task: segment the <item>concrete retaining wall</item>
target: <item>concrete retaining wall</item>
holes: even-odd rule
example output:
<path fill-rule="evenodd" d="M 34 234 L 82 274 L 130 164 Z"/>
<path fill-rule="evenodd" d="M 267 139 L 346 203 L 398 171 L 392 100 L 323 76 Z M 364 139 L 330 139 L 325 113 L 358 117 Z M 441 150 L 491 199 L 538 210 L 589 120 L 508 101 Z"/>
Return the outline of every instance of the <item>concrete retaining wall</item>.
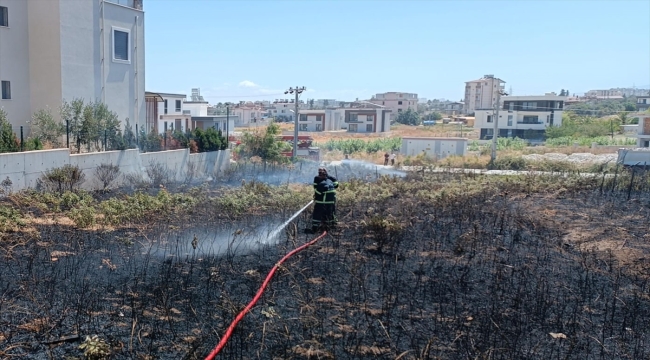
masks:
<path fill-rule="evenodd" d="M 101 188 L 100 184 L 94 173 L 96 168 L 102 164 L 111 164 L 119 166 L 122 174 L 141 174 L 146 180 L 147 176 L 146 170 L 157 164 L 163 165 L 171 172 L 170 179 L 178 182 L 186 180 L 188 169 L 194 169 L 193 179 L 211 178 L 214 174 L 226 171 L 230 163 L 230 150 L 194 154 L 190 154 L 188 149 L 146 153 L 140 154 L 137 149 L 130 150 L 80 154 L 70 154 L 68 149 L 58 149 L 54 150 L 47 150 L 0 154 L 0 182 L 8 177 L 12 183 L 12 191 L 17 191 L 29 188 L 35 188 L 37 181 L 45 171 L 63 166 L 67 164 L 79 166 L 86 176 L 86 180 L 82 186 L 86 191 Z"/>

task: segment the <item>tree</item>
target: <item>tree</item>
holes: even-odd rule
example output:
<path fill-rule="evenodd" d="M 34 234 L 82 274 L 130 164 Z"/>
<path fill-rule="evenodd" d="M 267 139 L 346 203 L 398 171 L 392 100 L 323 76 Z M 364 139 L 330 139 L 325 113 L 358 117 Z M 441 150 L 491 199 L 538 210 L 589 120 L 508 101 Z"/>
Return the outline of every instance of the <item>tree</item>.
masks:
<path fill-rule="evenodd" d="M 65 125 L 60 122 L 57 122 L 52 114 L 50 109 L 42 109 L 34 113 L 30 122 L 31 130 L 30 137 L 39 139 L 42 142 L 47 142 L 51 144 L 55 147 L 59 147 L 61 144 L 61 137 L 65 132 Z"/>
<path fill-rule="evenodd" d="M 218 131 L 211 127 L 204 131 L 199 128 L 196 128 L 193 133 L 193 139 L 197 144 L 199 152 L 205 152 L 223 150 L 227 147 L 227 142 L 225 138 L 222 134 L 220 130 Z"/>
<path fill-rule="evenodd" d="M 566 93 L 564 89 L 562 89 L 559 96 L 566 96 Z"/>
<path fill-rule="evenodd" d="M 123 135 L 125 146 L 128 149 L 133 149 L 137 147 L 135 134 L 128 118 L 125 119 L 124 137 Z"/>
<path fill-rule="evenodd" d="M 621 125 L 625 125 L 629 123 L 632 120 L 629 118 L 629 114 L 626 112 L 622 112 L 618 114 L 617 119 L 619 121 Z"/>
<path fill-rule="evenodd" d="M 411 109 L 410 108 L 405 111 L 399 113 L 397 119 L 395 120 L 399 123 L 409 125 L 419 125 L 420 123 L 420 119 L 417 113 Z"/>
<path fill-rule="evenodd" d="M 425 114 L 425 119 L 428 120 L 440 120 L 443 118 L 442 114 L 441 114 L 437 112 L 433 112 L 426 115 Z"/>
<path fill-rule="evenodd" d="M 310 99 L 309 102 L 309 108 L 312 109 L 314 108 L 314 99 Z"/>
<path fill-rule="evenodd" d="M 324 100 L 323 105 L 325 106 L 323 107 L 328 107 L 329 105 L 329 101 L 328 100 Z"/>
<path fill-rule="evenodd" d="M 0 153 L 7 152 L 17 152 L 19 149 L 19 143 L 12 129 L 12 125 L 8 121 L 6 112 L 0 107 Z"/>
<path fill-rule="evenodd" d="M 289 149 L 289 144 L 277 138 L 281 131 L 280 127 L 276 124 L 271 122 L 264 132 L 259 131 L 251 132 L 245 132 L 242 137 L 242 143 L 239 152 L 241 155 L 249 157 L 256 156 L 260 157 L 264 163 L 265 170 L 268 162 L 287 162 L 288 158 L 283 155 L 282 151 Z"/>

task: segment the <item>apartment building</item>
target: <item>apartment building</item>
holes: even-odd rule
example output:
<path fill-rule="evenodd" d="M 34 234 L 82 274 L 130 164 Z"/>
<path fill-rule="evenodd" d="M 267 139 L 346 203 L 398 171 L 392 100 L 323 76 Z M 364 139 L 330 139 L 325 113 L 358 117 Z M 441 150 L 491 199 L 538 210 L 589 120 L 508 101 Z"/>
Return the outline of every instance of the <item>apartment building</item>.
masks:
<path fill-rule="evenodd" d="M 473 113 L 477 110 L 482 110 L 493 109 L 497 99 L 497 95 L 499 91 L 503 91 L 505 82 L 502 80 L 491 75 L 484 75 L 481 79 L 466 82 L 464 102 L 464 110 L 467 115 Z"/>
<path fill-rule="evenodd" d="M 637 101 L 636 105 L 638 111 L 647 111 L 650 107 L 650 96 L 637 96 Z"/>
<path fill-rule="evenodd" d="M 369 100 L 370 103 L 382 106 L 390 111 L 392 121 L 400 114 L 399 113 L 410 109 L 413 111 L 417 111 L 418 101 L 418 95 L 414 93 L 394 92 L 378 93 Z"/>
<path fill-rule="evenodd" d="M 142 0 L 50 0 L 44 1 L 0 0 L 0 79 L 1 85 L 0 107 L 4 108 L 13 126 L 27 126 L 33 112 L 49 107 L 55 114 L 62 102 L 80 98 L 87 102 L 102 101 L 124 121 L 128 118 L 132 126 L 145 124 L 145 82 L 144 13 L 142 9 Z"/>
<path fill-rule="evenodd" d="M 604 99 L 621 99 L 624 97 L 624 93 L 621 91 L 617 89 L 612 89 L 608 90 L 591 90 L 587 92 L 586 92 L 584 96 L 589 98 Z"/>
<path fill-rule="evenodd" d="M 562 121 L 562 116 L 566 97 L 562 96 L 558 96 L 553 93 L 549 93 L 541 96 L 509 96 L 501 97 L 502 104 L 500 107 L 498 123 L 498 137 L 507 137 L 512 138 L 516 137 L 524 139 L 544 139 L 546 128 L 550 126 L 560 126 Z M 480 129 L 480 139 L 484 140 L 492 139 L 494 132 L 495 111 L 491 110 L 476 110 L 474 127 Z"/>

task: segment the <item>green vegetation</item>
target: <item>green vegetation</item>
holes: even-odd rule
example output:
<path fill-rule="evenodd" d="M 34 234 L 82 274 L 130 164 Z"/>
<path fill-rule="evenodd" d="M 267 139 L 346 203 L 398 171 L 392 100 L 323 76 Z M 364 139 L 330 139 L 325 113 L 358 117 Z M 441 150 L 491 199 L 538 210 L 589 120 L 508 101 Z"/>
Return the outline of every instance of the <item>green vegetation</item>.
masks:
<path fill-rule="evenodd" d="M 7 152 L 15 152 L 19 150 L 19 143 L 12 129 L 12 125 L 8 121 L 6 112 L 0 107 L 0 153 Z"/>
<path fill-rule="evenodd" d="M 522 139 L 516 137 L 514 138 L 497 138 L 497 150 L 520 150 L 524 149 L 527 145 L 526 141 Z M 481 145 L 478 141 L 475 140 L 468 143 L 468 151 L 479 151 L 482 153 L 491 151 L 491 143 L 486 143 Z"/>
<path fill-rule="evenodd" d="M 267 163 L 285 163 L 290 160 L 281 153 L 284 151 L 288 151 L 291 147 L 288 143 L 277 138 L 281 133 L 280 127 L 271 121 L 264 132 L 260 131 L 245 132 L 242 137 L 242 144 L 234 150 L 241 157 L 253 157 L 255 156 L 260 157 L 266 168 Z"/>
<path fill-rule="evenodd" d="M 563 115 L 562 123 L 561 126 L 551 126 L 546 129 L 546 138 L 551 139 L 565 137 L 586 137 L 591 138 L 610 135 L 614 132 L 618 131 L 620 124 L 619 118 L 604 119 L 600 119 L 588 116 L 582 116 L 575 113 L 568 112 Z"/>
<path fill-rule="evenodd" d="M 396 119 L 396 122 L 407 125 L 418 125 L 422 122 L 418 113 L 409 108 L 405 111 L 399 113 Z"/>
<path fill-rule="evenodd" d="M 623 111 L 636 111 L 636 97 L 628 97 L 623 99 L 598 100 L 598 101 L 583 102 L 566 106 L 565 110 L 570 111 L 581 116 L 590 116 L 601 117 L 616 114 Z"/>
<path fill-rule="evenodd" d="M 334 151 L 336 150 L 341 151 L 345 154 L 352 154 L 356 152 L 364 151 L 368 153 L 373 153 L 387 151 L 396 151 L 401 148 L 402 138 L 381 138 L 367 141 L 361 139 L 329 140 L 322 144 L 315 144 L 315 145 L 327 151 Z"/>

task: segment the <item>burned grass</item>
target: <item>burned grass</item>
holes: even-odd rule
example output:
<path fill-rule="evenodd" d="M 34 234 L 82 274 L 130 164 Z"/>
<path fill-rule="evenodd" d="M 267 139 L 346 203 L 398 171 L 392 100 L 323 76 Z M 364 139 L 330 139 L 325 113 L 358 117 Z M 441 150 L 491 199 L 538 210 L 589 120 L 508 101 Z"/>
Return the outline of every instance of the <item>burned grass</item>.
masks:
<path fill-rule="evenodd" d="M 400 179 L 384 178 L 374 184 L 354 180 L 341 184 L 339 211 L 341 227 L 318 243 L 291 258 L 279 270 L 258 305 L 239 324 L 220 358 L 300 359 L 335 358 L 366 359 L 387 358 L 414 359 L 539 359 L 562 358 L 589 359 L 641 359 L 650 356 L 647 345 L 650 322 L 650 302 L 647 265 L 650 211 L 647 178 L 618 176 L 617 180 L 570 177 L 491 178 L 452 174 L 440 174 Z M 220 196 L 236 196 L 228 203 L 213 196 L 196 197 L 193 220 L 178 215 L 177 202 L 161 210 L 159 216 L 137 217 L 107 229 L 80 229 L 66 222 L 31 222 L 38 235 L 19 242 L 21 229 L 3 235 L 0 269 L 0 358 L 83 358 L 79 345 L 86 336 L 98 335 L 107 342 L 113 359 L 203 359 L 218 342 L 230 323 L 253 297 L 267 272 L 283 254 L 312 238 L 297 231 L 309 222 L 305 213 L 275 243 L 259 244 L 243 252 L 236 249 L 269 220 L 260 215 L 279 212 L 271 207 L 257 207 L 255 215 L 224 216 L 225 204 L 275 197 L 268 187 L 250 184 L 235 195 L 224 191 Z M 219 240 L 195 229 L 198 224 L 228 234 L 220 251 L 211 245 Z"/>

